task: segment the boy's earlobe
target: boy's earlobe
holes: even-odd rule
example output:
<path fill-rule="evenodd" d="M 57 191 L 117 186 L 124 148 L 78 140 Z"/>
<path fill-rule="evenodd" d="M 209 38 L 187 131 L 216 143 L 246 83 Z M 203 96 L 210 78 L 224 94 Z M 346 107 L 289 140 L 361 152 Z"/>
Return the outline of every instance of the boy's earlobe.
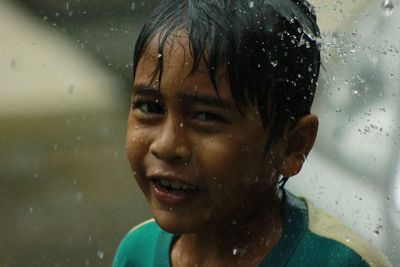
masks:
<path fill-rule="evenodd" d="M 308 154 L 312 148 L 314 144 L 317 135 L 318 127 L 318 117 L 313 114 L 309 114 L 299 119 L 293 129 L 288 132 L 287 137 L 287 145 L 285 150 L 282 154 L 281 158 L 276 166 L 278 171 L 285 177 L 289 177 L 299 173 L 303 165 Z"/>
<path fill-rule="evenodd" d="M 306 157 L 305 155 L 300 156 L 296 155 L 297 156 L 292 156 L 286 159 L 287 160 L 283 160 L 278 164 L 277 168 L 280 174 L 284 177 L 290 177 L 295 175 L 300 172 L 301 169 Z"/>

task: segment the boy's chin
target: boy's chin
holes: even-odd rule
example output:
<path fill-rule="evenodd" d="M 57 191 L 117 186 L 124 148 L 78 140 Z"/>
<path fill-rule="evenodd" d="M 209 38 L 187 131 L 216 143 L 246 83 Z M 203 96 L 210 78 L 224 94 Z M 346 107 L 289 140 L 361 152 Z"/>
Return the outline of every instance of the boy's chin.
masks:
<path fill-rule="evenodd" d="M 161 229 L 167 232 L 180 235 L 185 234 L 190 234 L 200 232 L 204 225 L 204 221 L 188 214 L 188 215 L 177 214 L 172 211 L 166 211 L 160 210 L 158 211 L 153 211 L 153 215 L 155 220 Z"/>

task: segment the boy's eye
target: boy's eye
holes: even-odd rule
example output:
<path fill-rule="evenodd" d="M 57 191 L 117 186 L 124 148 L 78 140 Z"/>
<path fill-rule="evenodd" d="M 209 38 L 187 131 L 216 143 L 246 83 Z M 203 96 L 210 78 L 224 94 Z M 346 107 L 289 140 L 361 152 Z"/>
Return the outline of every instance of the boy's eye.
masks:
<path fill-rule="evenodd" d="M 195 115 L 195 119 L 206 122 L 226 122 L 226 120 L 221 116 L 217 114 L 208 112 L 199 112 Z"/>
<path fill-rule="evenodd" d="M 133 109 L 137 109 L 138 110 L 142 113 L 152 115 L 159 115 L 164 114 L 165 111 L 163 105 L 160 104 L 159 101 L 135 101 L 133 104 Z"/>

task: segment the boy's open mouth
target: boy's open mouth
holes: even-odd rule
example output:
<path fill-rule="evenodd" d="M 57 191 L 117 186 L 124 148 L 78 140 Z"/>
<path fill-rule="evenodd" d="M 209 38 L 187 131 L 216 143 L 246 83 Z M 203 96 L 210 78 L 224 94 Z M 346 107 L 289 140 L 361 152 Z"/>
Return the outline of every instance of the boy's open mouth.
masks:
<path fill-rule="evenodd" d="M 193 192 L 193 193 L 198 191 L 200 189 L 196 186 L 184 183 L 180 181 L 168 181 L 164 179 L 160 178 L 154 178 L 150 180 L 153 184 L 165 190 L 172 192 L 189 192 L 189 193 Z"/>

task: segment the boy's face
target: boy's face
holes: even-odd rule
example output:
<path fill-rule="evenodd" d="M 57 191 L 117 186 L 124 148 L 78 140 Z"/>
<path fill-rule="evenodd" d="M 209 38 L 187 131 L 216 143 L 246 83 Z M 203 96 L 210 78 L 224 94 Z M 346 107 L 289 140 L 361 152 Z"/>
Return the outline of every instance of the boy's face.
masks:
<path fill-rule="evenodd" d="M 276 193 L 275 187 L 277 176 L 275 169 L 277 154 L 264 151 L 268 136 L 268 130 L 262 124 L 256 107 L 250 106 L 242 117 L 235 106 L 224 70 L 219 70 L 219 95 L 222 102 L 219 101 L 203 62 L 200 65 L 200 70 L 190 75 L 192 61 L 186 36 L 176 36 L 164 47 L 164 69 L 160 87 L 156 81 L 152 83 L 157 62 L 156 41 L 151 43 L 140 60 L 134 81 L 134 90 L 132 98 L 132 108 L 129 115 L 127 135 L 127 143 L 128 157 L 134 176 L 149 202 L 152 213 L 160 226 L 169 232 L 188 233 L 210 229 L 231 223 L 235 224 L 263 210 L 267 210 Z"/>

